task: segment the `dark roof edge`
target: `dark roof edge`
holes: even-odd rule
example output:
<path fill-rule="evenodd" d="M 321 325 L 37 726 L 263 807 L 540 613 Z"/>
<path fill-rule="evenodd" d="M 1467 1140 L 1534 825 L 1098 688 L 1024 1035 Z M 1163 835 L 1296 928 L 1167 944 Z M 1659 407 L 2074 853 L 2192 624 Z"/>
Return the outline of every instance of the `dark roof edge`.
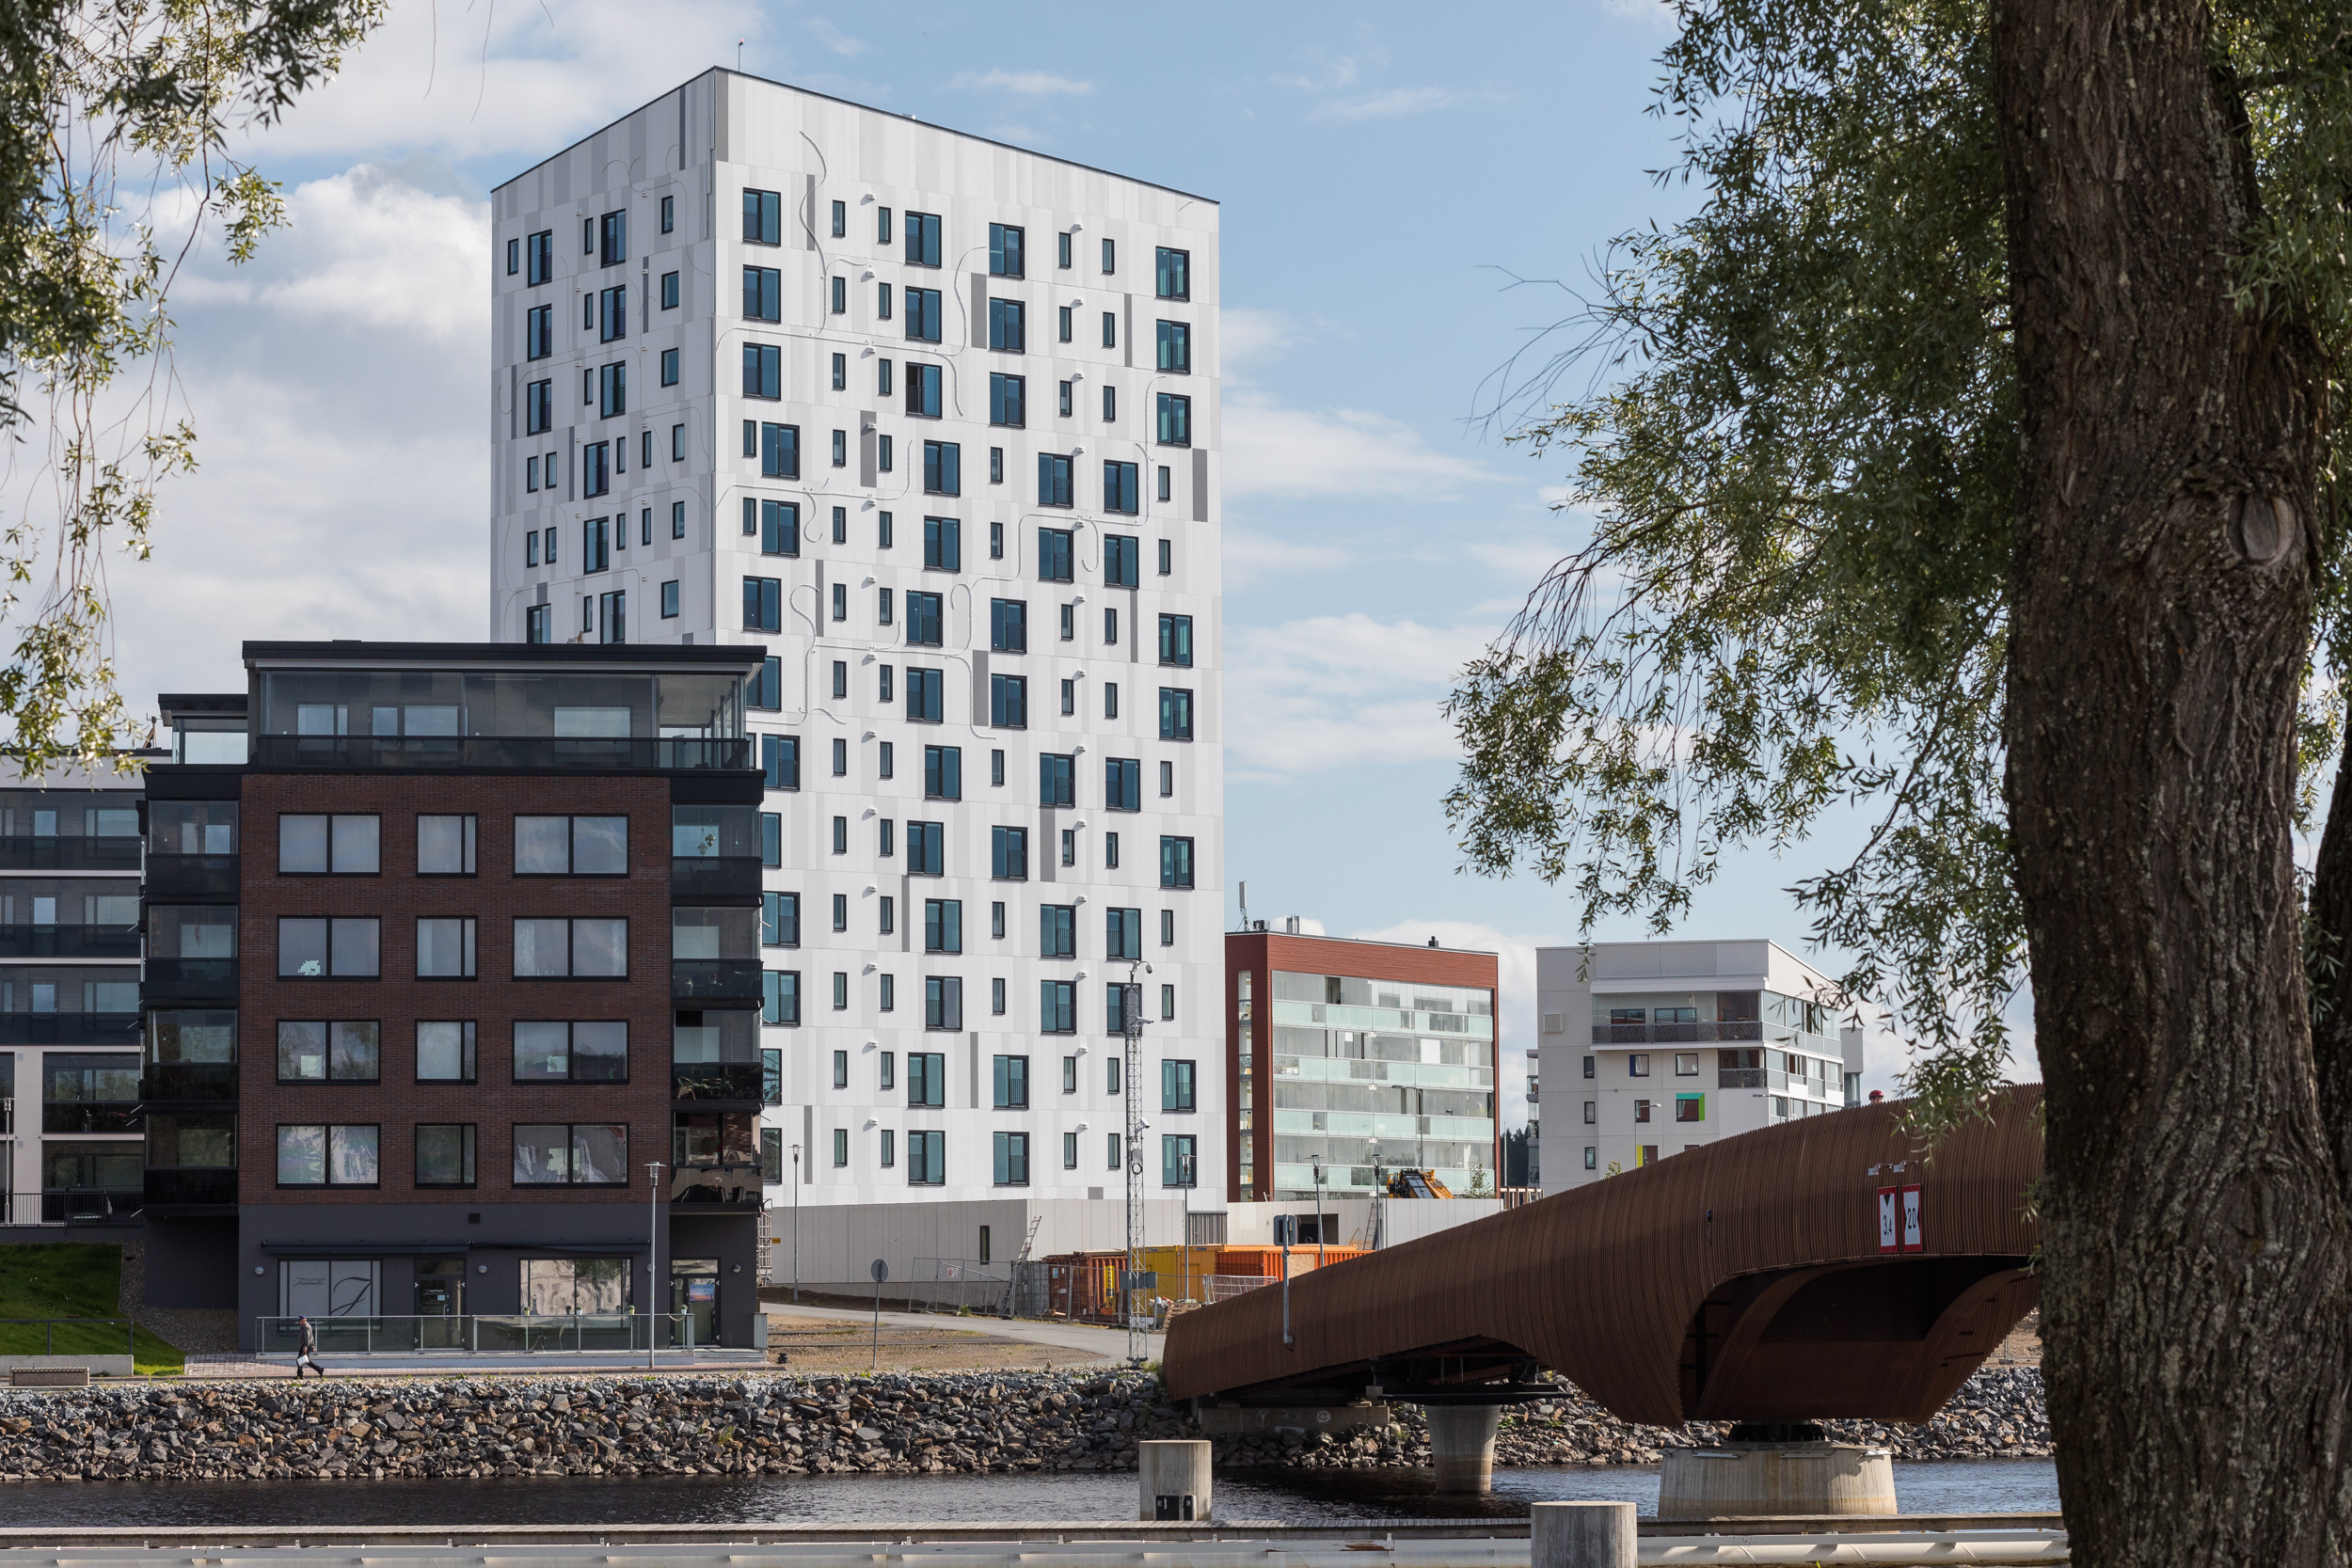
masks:
<path fill-rule="evenodd" d="M 391 641 L 246 641 L 241 648 L 245 662 L 304 660 L 339 665 L 393 660 L 452 663 L 715 666 L 724 668 L 755 668 L 766 657 L 765 647 L 755 644 L 675 645 L 643 643 L 395 642 Z"/>
<path fill-rule="evenodd" d="M 914 118 L 873 105 L 718 65 L 689 78 L 617 117 L 491 187 L 494 194 L 578 146 L 614 128 L 621 122 L 705 75 L 732 75 L 898 119 Z M 1221 206 L 1220 199 L 1004 141 L 931 121 L 915 122 L 989 146 L 997 147 L 1207 203 Z"/>
<path fill-rule="evenodd" d="M 1482 957 L 1499 959 L 1499 952 L 1476 949 L 1462 949 L 1375 939 L 1357 938 L 1282 931 L 1252 929 L 1224 933 L 1229 938 L 1278 938 L 1281 940 L 1342 942 L 1354 944 L 1391 947 L 1406 951 Z"/>

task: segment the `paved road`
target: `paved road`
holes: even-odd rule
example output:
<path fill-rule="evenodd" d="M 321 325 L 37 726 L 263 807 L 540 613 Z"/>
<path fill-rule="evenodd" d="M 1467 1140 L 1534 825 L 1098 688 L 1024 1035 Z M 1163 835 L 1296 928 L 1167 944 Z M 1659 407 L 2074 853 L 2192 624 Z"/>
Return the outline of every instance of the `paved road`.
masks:
<path fill-rule="evenodd" d="M 1119 1330 L 1088 1324 L 978 1316 L 961 1318 L 946 1315 L 882 1311 L 881 1321 L 886 1325 L 932 1328 L 951 1326 L 996 1337 L 1087 1352 L 1111 1361 L 1124 1360 L 1128 1354 L 1128 1336 Z M 873 1312 L 769 1301 L 761 1305 L 769 1315 L 872 1323 Z M 1161 1356 L 1164 1336 L 1152 1334 L 1143 1337 L 1145 1359 L 1157 1360 Z"/>

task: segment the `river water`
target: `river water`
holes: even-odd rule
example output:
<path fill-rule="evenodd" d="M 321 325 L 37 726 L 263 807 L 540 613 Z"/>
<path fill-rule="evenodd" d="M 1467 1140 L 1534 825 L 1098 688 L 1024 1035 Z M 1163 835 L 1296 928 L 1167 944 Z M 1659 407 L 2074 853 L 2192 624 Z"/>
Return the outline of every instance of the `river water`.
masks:
<path fill-rule="evenodd" d="M 596 1479 L 532 1479 L 34 1483 L 0 1490 L 0 1528 L 359 1525 L 673 1524 L 1116 1520 L 1134 1518 L 1137 1484 L 1132 1472 L 1108 1474 Z M 1645 1514 L 1656 1510 L 1657 1469 L 1631 1467 L 1497 1469 L 1490 1497 L 1438 1497 L 1423 1469 L 1219 1473 L 1215 1480 L 1215 1510 L 1221 1518 L 1296 1522 L 1372 1518 L 1523 1516 L 1532 1501 L 1632 1500 Z M 2052 1511 L 2059 1506 L 2054 1466 L 2048 1460 L 1981 1460 L 1895 1465 L 1898 1498 L 1906 1513 Z"/>

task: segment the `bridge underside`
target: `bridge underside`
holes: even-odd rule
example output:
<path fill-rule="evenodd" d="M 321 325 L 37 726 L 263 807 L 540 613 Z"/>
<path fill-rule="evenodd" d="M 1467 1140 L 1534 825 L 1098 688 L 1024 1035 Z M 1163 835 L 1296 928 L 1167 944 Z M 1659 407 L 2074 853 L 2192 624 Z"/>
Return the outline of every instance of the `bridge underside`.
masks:
<path fill-rule="evenodd" d="M 1173 1396 L 1251 1405 L 1338 1404 L 1367 1398 L 1431 1405 L 1502 1403 L 1557 1395 L 1534 1380 L 1545 1368 L 1564 1375 L 1620 1418 L 1660 1425 L 1692 1419 L 1777 1423 L 1855 1418 L 1916 1422 L 1932 1417 L 2039 1298 L 2027 1263 L 2037 1237 L 2020 1201 L 2042 1163 L 2030 1086 L 1995 1095 L 1987 1117 L 1950 1134 L 1927 1166 L 1892 1105 L 1859 1108 L 1744 1135 L 1609 1180 L 1182 1315 L 1170 1325 L 1163 1375 Z M 1888 1253 L 1881 1218 L 1894 1187 L 1905 1187 L 1906 1250 Z"/>

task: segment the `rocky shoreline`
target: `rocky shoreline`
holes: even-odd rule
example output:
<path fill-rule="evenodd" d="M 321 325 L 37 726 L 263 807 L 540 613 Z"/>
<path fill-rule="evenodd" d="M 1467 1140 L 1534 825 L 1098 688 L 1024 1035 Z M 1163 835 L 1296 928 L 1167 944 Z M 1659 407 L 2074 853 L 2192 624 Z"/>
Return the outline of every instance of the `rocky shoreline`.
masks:
<path fill-rule="evenodd" d="M 1195 1435 L 1189 1420 L 1147 1375 L 1057 1372 L 708 1378 L 366 1379 L 0 1392 L 0 1482 L 663 1475 L 921 1474 L 1131 1470 L 1138 1440 Z M 1836 1422 L 1833 1437 L 1891 1448 L 1899 1460 L 2047 1456 L 2049 1437 L 2038 1369 L 1983 1370 L 1934 1420 L 1918 1428 Z M 1621 1423 L 1564 1383 L 1560 1399 L 1506 1412 L 1495 1454 L 1498 1466 L 1654 1464 L 1661 1448 L 1710 1443 L 1724 1429 L 1700 1423 L 1672 1430 Z M 1363 1468 L 1427 1464 L 1426 1428 L 1419 1411 L 1406 1406 L 1384 1432 L 1217 1438 L 1216 1462 L 1222 1467 Z"/>

